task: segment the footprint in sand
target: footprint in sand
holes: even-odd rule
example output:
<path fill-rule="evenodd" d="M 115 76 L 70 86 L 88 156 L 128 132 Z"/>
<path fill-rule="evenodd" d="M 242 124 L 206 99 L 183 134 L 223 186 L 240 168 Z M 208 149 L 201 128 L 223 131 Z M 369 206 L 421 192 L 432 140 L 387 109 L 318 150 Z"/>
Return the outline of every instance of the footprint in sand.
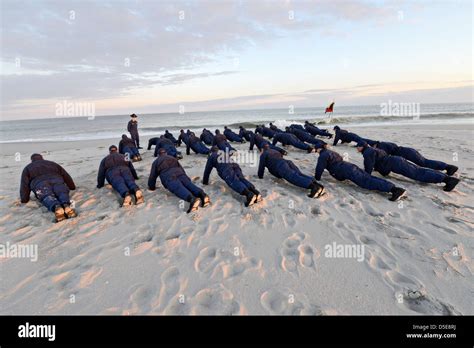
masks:
<path fill-rule="evenodd" d="M 217 263 L 217 249 L 213 247 L 207 247 L 203 249 L 202 249 L 199 254 L 195 261 L 194 266 L 196 271 L 204 273 L 211 273 L 214 269 Z"/>
<path fill-rule="evenodd" d="M 320 315 L 324 314 L 320 308 L 317 305 L 308 303 L 306 300 L 300 300 L 300 296 L 298 294 L 294 294 L 291 290 L 285 291 L 274 289 L 270 289 L 262 294 L 260 298 L 260 303 L 267 312 L 268 314 L 275 315 Z"/>
<path fill-rule="evenodd" d="M 163 309 L 172 301 L 178 302 L 178 299 L 173 299 L 178 293 L 181 287 L 179 280 L 180 273 L 177 267 L 171 267 L 164 271 L 161 276 L 161 287 L 159 297 L 159 308 Z"/>
<path fill-rule="evenodd" d="M 314 252 L 313 248 L 309 245 L 303 243 L 305 237 L 305 233 L 294 233 L 284 241 L 282 248 L 280 249 L 281 261 L 281 265 L 282 269 L 288 272 L 293 272 L 297 274 L 298 266 L 313 268 L 314 266 Z"/>
<path fill-rule="evenodd" d="M 194 304 L 191 310 L 191 314 L 196 315 L 230 315 L 241 314 L 241 307 L 238 302 L 234 299 L 234 295 L 228 290 L 219 285 L 219 288 L 207 288 L 199 291 L 192 300 Z"/>
<path fill-rule="evenodd" d="M 427 315 L 462 315 L 462 313 L 460 312 L 451 305 L 443 302 L 426 294 L 424 294 L 420 291 L 407 291 L 403 296 L 403 304 L 409 309 L 415 312 Z"/>

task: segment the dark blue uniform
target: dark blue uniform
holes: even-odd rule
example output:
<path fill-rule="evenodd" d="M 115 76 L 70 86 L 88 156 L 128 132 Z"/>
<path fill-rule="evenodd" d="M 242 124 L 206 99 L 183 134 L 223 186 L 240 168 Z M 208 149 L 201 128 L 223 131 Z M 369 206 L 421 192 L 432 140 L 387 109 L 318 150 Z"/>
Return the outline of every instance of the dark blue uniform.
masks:
<path fill-rule="evenodd" d="M 309 133 L 304 130 L 297 128 L 290 127 L 290 132 L 296 136 L 297 138 L 303 142 L 305 142 L 316 145 L 315 146 L 315 148 L 321 148 L 326 144 L 324 141 L 317 139 Z"/>
<path fill-rule="evenodd" d="M 239 129 L 239 136 L 244 139 L 248 141 L 251 141 L 252 134 L 254 134 L 253 132 L 245 129 L 244 127 L 240 126 Z"/>
<path fill-rule="evenodd" d="M 32 162 L 25 167 L 21 175 L 20 194 L 21 202 L 25 203 L 29 202 L 31 190 L 35 194 L 36 198 L 50 211 L 54 212 L 56 205 L 65 205 L 70 203 L 69 195 L 69 191 L 75 189 L 75 185 L 69 174 L 58 164 L 54 162 L 42 159 L 40 155 L 33 157 Z"/>
<path fill-rule="evenodd" d="M 209 154 L 210 150 L 202 143 L 200 139 L 193 134 L 190 134 L 187 141 L 186 154 L 190 156 L 190 149 L 192 149 L 195 153 L 202 154 Z"/>
<path fill-rule="evenodd" d="M 292 128 L 297 129 L 304 131 L 305 131 L 304 127 L 302 125 L 296 124 L 292 124 L 288 127 Z"/>
<path fill-rule="evenodd" d="M 128 122 L 127 129 L 131 136 L 131 138 L 134 142 L 137 148 L 139 147 L 139 141 L 138 124 L 136 121 L 132 120 L 131 120 Z"/>
<path fill-rule="evenodd" d="M 449 165 L 445 162 L 427 159 L 416 150 L 412 148 L 398 146 L 397 144 L 389 142 L 376 142 L 376 147 L 384 151 L 389 155 L 402 157 L 409 161 L 410 161 L 421 167 L 430 168 L 436 170 L 446 170 Z M 372 146 L 373 144 L 368 143 Z"/>
<path fill-rule="evenodd" d="M 178 144 L 178 140 L 174 137 L 172 133 L 171 133 L 167 130 L 165 130 L 164 137 L 172 141 L 174 145 L 177 145 Z"/>
<path fill-rule="evenodd" d="M 268 168 L 270 173 L 278 178 L 282 178 L 296 186 L 309 189 L 314 182 L 314 179 L 310 176 L 303 174 L 292 161 L 283 159 L 282 154 L 274 149 L 267 149 L 261 154 L 259 162 L 258 174 L 259 178 L 263 178 L 265 168 Z"/>
<path fill-rule="evenodd" d="M 293 134 L 292 134 L 284 132 L 282 133 L 278 133 L 274 135 L 272 144 L 276 146 L 277 142 L 281 142 L 284 146 L 289 145 L 291 145 L 295 147 L 303 150 L 307 150 L 311 149 L 311 146 L 301 141 Z"/>
<path fill-rule="evenodd" d="M 341 144 L 346 143 L 355 142 L 357 143 L 361 141 L 370 141 L 370 140 L 362 138 L 356 134 L 354 133 L 349 132 L 346 130 L 340 129 L 340 128 L 336 126 L 335 129 L 335 136 L 333 144 L 333 146 L 336 146 L 339 140 L 341 140 Z"/>
<path fill-rule="evenodd" d="M 220 149 L 218 150 L 230 152 L 231 151 L 235 151 L 235 149 L 228 143 L 227 139 L 224 135 L 219 132 L 214 137 L 212 146 L 216 146 Z"/>
<path fill-rule="evenodd" d="M 262 135 L 271 139 L 278 131 L 275 131 L 269 128 L 262 125 L 263 126 L 257 126 L 255 130 L 255 133 L 258 133 Z"/>
<path fill-rule="evenodd" d="M 227 185 L 235 191 L 240 194 L 244 194 L 248 190 L 255 190 L 255 188 L 244 176 L 240 167 L 237 163 L 233 163 L 228 161 L 224 161 L 219 158 L 220 154 L 216 151 L 211 153 L 207 161 L 203 177 L 203 184 L 207 185 L 209 182 L 209 177 L 213 169 L 216 168 L 218 175 L 225 181 Z"/>
<path fill-rule="evenodd" d="M 264 145 L 268 144 L 270 148 L 279 152 L 283 155 L 287 154 L 287 152 L 283 149 L 270 143 L 268 140 L 264 139 L 262 135 L 260 134 L 253 134 L 252 132 L 252 138 L 251 136 L 249 151 L 253 151 L 254 144 L 260 151 L 264 149 Z"/>
<path fill-rule="evenodd" d="M 162 148 L 165 149 L 166 153 L 169 155 L 177 158 L 181 153 L 178 151 L 171 140 L 166 138 L 163 136 L 159 138 L 158 137 L 155 145 L 156 145 L 154 152 L 154 157 L 157 157 L 160 149 Z"/>
<path fill-rule="evenodd" d="M 138 177 L 133 165 L 131 161 L 127 161 L 124 155 L 115 152 L 108 155 L 101 161 L 98 172 L 97 182 L 97 188 L 103 188 L 105 180 L 119 193 L 121 197 L 125 197 L 129 193 L 135 193 L 139 188 L 135 181 Z"/>
<path fill-rule="evenodd" d="M 120 154 L 124 154 L 128 153 L 129 157 L 132 158 L 139 155 L 139 152 L 137 147 L 134 141 L 126 136 L 127 135 L 122 135 L 122 139 L 119 143 L 119 152 Z"/>
<path fill-rule="evenodd" d="M 320 180 L 323 172 L 326 168 L 329 171 L 330 175 L 340 181 L 343 181 L 347 179 L 353 182 L 360 187 L 371 190 L 377 190 L 383 192 L 390 192 L 396 186 L 387 180 L 375 177 L 369 174 L 354 164 L 344 161 L 342 157 L 337 152 L 323 148 L 320 152 L 315 172 L 315 176 L 316 180 Z"/>
<path fill-rule="evenodd" d="M 177 142 L 178 146 L 181 146 L 181 143 L 184 142 L 186 146 L 188 143 L 189 133 L 185 133 L 182 129 L 180 132 L 179 138 L 178 136 Z"/>
<path fill-rule="evenodd" d="M 364 163 L 365 171 L 370 175 L 374 169 L 386 177 L 391 172 L 399 174 L 418 181 L 429 183 L 443 183 L 447 176 L 446 174 L 430 169 L 420 167 L 399 156 L 391 156 L 381 149 L 366 146 L 362 152 L 364 159 Z"/>
<path fill-rule="evenodd" d="M 284 131 L 280 129 L 276 126 L 271 123 L 270 122 L 269 127 L 270 129 L 275 132 L 282 132 Z"/>
<path fill-rule="evenodd" d="M 314 136 L 326 136 L 331 137 L 332 135 L 326 130 L 321 129 L 314 125 L 308 122 L 305 122 L 305 130 Z"/>
<path fill-rule="evenodd" d="M 226 127 L 223 133 L 227 139 L 231 141 L 232 142 L 243 142 L 243 141 L 242 137 L 241 137 L 230 129 Z"/>
<path fill-rule="evenodd" d="M 214 138 L 214 135 L 209 130 L 205 129 L 204 128 L 200 137 L 201 141 L 202 141 L 207 145 L 212 146 Z"/>
<path fill-rule="evenodd" d="M 203 190 L 196 186 L 187 175 L 177 159 L 166 154 L 160 154 L 160 156 L 153 162 L 148 182 L 148 186 L 150 190 L 156 190 L 156 181 L 159 176 L 163 186 L 180 198 L 187 201 L 191 201 L 195 197 L 201 197 L 205 195 Z"/>

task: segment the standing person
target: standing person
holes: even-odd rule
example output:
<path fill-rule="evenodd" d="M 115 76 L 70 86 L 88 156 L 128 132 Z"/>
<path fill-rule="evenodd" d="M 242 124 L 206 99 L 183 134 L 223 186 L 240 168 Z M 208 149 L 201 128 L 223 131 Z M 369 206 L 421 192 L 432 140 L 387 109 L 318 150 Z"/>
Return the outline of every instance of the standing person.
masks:
<path fill-rule="evenodd" d="M 115 191 L 119 193 L 122 198 L 122 206 L 130 206 L 132 203 L 132 195 L 134 196 L 136 205 L 144 202 L 143 194 L 135 182 L 139 178 L 131 161 L 126 159 L 124 155 L 119 153 L 117 148 L 114 144 L 109 147 L 109 155 L 102 160 L 99 167 L 97 181 L 97 188 L 102 188 L 106 179 L 109 184 L 111 184 Z"/>
<path fill-rule="evenodd" d="M 159 176 L 163 186 L 178 197 L 190 203 L 187 213 L 189 213 L 197 210 L 199 205 L 206 208 L 210 203 L 209 196 L 200 188 L 195 185 L 187 175 L 177 159 L 171 156 L 167 155 L 165 149 L 160 149 L 158 158 L 153 162 L 148 182 L 148 188 L 153 192 L 156 188 L 156 181 Z"/>
<path fill-rule="evenodd" d="M 445 183 L 443 190 L 448 192 L 453 190 L 459 182 L 459 179 L 449 176 L 446 174 L 432 169 L 420 167 L 415 164 L 408 161 L 404 158 L 399 156 L 393 156 L 389 155 L 384 151 L 380 149 L 371 147 L 364 141 L 360 141 L 357 145 L 357 150 L 364 156 L 364 166 L 365 170 L 369 175 L 374 170 L 385 176 L 389 175 L 391 171 L 420 182 L 429 183 Z"/>
<path fill-rule="evenodd" d="M 296 186 L 310 190 L 308 197 L 313 198 L 318 198 L 324 193 L 324 187 L 318 183 L 310 176 L 303 174 L 299 169 L 292 161 L 283 159 L 283 155 L 279 152 L 270 148 L 268 143 L 263 146 L 264 149 L 259 159 L 258 178 L 263 179 L 265 168 L 268 168 L 270 173 L 278 178 L 282 178 Z"/>
<path fill-rule="evenodd" d="M 131 119 L 128 123 L 127 128 L 131 136 L 131 138 L 134 142 L 136 146 L 138 149 L 142 149 L 139 144 L 138 122 L 137 118 L 138 118 L 136 114 L 132 114 L 131 116 L 130 114 Z"/>
<path fill-rule="evenodd" d="M 327 144 L 325 146 L 316 150 L 319 154 L 319 156 L 315 171 L 315 179 L 319 181 L 325 169 L 336 179 L 340 181 L 349 180 L 361 187 L 368 190 L 375 190 L 392 194 L 389 200 L 396 201 L 405 194 L 405 190 L 384 179 L 375 177 L 369 174 L 354 164 L 343 160 L 342 156 L 337 152 L 327 149 Z"/>
<path fill-rule="evenodd" d="M 254 185 L 245 178 L 240 167 L 237 163 L 232 162 L 232 157 L 230 157 L 228 161 L 224 161 L 219 158 L 219 156 L 223 155 L 215 145 L 211 149 L 211 153 L 208 158 L 203 177 L 203 185 L 209 185 L 209 177 L 213 169 L 216 168 L 218 174 L 226 183 L 234 191 L 246 198 L 245 206 L 248 207 L 261 200 L 260 192 L 256 189 Z"/>
<path fill-rule="evenodd" d="M 44 160 L 41 154 L 31 154 L 31 163 L 24 168 L 21 176 L 20 193 L 21 203 L 27 203 L 30 199 L 30 194 L 32 190 L 35 196 L 47 209 L 55 214 L 56 222 L 62 221 L 67 218 L 73 218 L 78 215 L 71 206 L 69 195 L 69 190 L 75 190 L 76 187 L 72 178 L 62 166 L 52 161 Z"/>

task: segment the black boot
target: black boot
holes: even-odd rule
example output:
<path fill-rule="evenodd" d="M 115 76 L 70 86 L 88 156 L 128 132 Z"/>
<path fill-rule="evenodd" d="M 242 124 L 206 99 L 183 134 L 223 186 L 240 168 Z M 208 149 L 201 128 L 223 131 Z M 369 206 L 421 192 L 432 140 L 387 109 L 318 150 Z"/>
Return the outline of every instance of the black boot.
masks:
<path fill-rule="evenodd" d="M 324 186 L 316 182 L 314 182 L 310 185 L 309 190 L 310 188 L 310 194 L 309 192 L 308 197 L 313 198 L 318 198 L 323 194 L 324 190 Z"/>
<path fill-rule="evenodd" d="M 247 189 L 242 192 L 242 193 L 246 198 L 245 206 L 248 207 L 254 204 L 256 201 L 257 196 L 252 192 L 248 189 Z"/>
<path fill-rule="evenodd" d="M 459 182 L 460 180 L 456 178 L 448 176 L 442 181 L 447 184 L 444 186 L 443 190 L 449 192 L 453 190 Z"/>
<path fill-rule="evenodd" d="M 404 196 L 406 191 L 402 188 L 398 187 L 393 187 L 390 192 L 392 193 L 392 196 L 388 199 L 391 201 L 396 201 L 402 197 L 403 196 Z"/>
<path fill-rule="evenodd" d="M 447 165 L 446 167 L 446 171 L 448 176 L 452 176 L 458 169 L 458 167 L 453 165 Z"/>

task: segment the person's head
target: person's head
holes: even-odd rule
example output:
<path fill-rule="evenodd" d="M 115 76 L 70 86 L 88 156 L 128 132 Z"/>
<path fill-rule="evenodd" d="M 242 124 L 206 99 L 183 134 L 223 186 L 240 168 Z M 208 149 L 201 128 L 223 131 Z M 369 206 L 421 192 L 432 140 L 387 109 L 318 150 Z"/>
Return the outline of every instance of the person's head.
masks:
<path fill-rule="evenodd" d="M 368 146 L 368 144 L 364 141 L 359 141 L 356 146 L 357 147 L 357 151 L 359 152 L 363 152 Z"/>
<path fill-rule="evenodd" d="M 122 136 L 122 140 L 126 140 L 128 138 L 126 134 L 123 134 Z"/>
<path fill-rule="evenodd" d="M 165 130 L 165 133 L 168 134 L 170 132 L 167 130 Z"/>
<path fill-rule="evenodd" d="M 272 126 L 273 124 L 274 123 L 270 122 L 269 125 Z"/>
<path fill-rule="evenodd" d="M 195 133 L 194 132 L 190 132 L 190 135 L 195 136 Z"/>
<path fill-rule="evenodd" d="M 110 154 L 114 153 L 118 151 L 117 147 L 115 145 L 111 145 L 109 148 L 109 152 Z"/>
<path fill-rule="evenodd" d="M 243 125 L 242 127 L 240 124 L 239 129 L 243 129 Z"/>
<path fill-rule="evenodd" d="M 340 130 L 340 127 L 336 125 L 336 126 L 333 127 L 333 130 L 337 130 L 335 131 Z"/>
<path fill-rule="evenodd" d="M 263 146 L 263 151 L 265 151 L 269 149 L 270 147 L 268 143 L 265 143 Z"/>
<path fill-rule="evenodd" d="M 227 129 L 227 126 L 224 126 L 224 129 Z"/>
<path fill-rule="evenodd" d="M 203 128 L 203 132 L 206 132 L 208 130 L 205 128 Z"/>
<path fill-rule="evenodd" d="M 308 124 L 310 122 L 306 121 L 305 120 L 305 124 Z"/>
<path fill-rule="evenodd" d="M 161 156 L 166 154 L 166 150 L 164 148 L 160 148 L 158 151 L 158 154 Z"/>
<path fill-rule="evenodd" d="M 32 162 L 39 160 L 43 160 L 43 156 L 40 154 L 39 154 L 36 153 L 32 154 L 30 158 L 31 159 L 31 163 Z"/>
<path fill-rule="evenodd" d="M 288 132 L 290 132 L 291 128 L 287 126 L 286 128 L 285 126 L 285 130 Z"/>
<path fill-rule="evenodd" d="M 137 117 L 137 115 L 136 114 L 132 114 L 129 116 L 133 119 L 136 119 Z"/>
<path fill-rule="evenodd" d="M 216 136 L 218 134 L 220 134 L 220 130 L 218 129 L 216 129 L 215 132 Z"/>
<path fill-rule="evenodd" d="M 182 129 L 181 128 L 180 133 L 184 133 L 184 130 Z"/>

